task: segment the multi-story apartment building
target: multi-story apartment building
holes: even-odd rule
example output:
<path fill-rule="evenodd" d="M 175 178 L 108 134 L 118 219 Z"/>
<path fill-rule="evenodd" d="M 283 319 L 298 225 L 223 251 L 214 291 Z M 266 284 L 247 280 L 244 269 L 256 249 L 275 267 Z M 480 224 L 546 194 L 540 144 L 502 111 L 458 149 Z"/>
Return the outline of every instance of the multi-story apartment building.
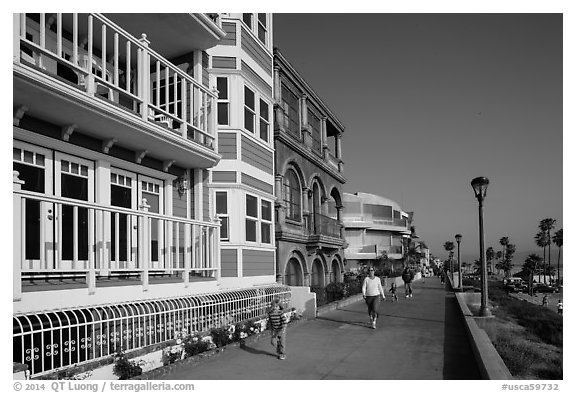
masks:
<path fill-rule="evenodd" d="M 221 283 L 226 286 L 235 287 L 275 282 L 275 257 L 273 205 L 274 201 L 274 148 L 271 122 L 273 105 L 272 90 L 273 83 L 272 60 L 272 15 L 263 13 L 244 13 L 240 14 L 228 14 L 222 17 L 222 26 L 227 34 L 219 45 L 208 50 L 211 60 L 210 76 L 218 90 L 218 133 L 219 149 L 222 159 L 211 172 L 210 186 L 216 202 L 216 213 L 223 224 L 220 232 L 221 246 Z"/>
<path fill-rule="evenodd" d="M 344 206 L 344 213 L 343 217 L 347 241 L 349 245 L 346 250 L 347 268 L 352 271 L 356 270 L 363 265 L 368 264 L 378 259 L 385 253 L 389 259 L 402 259 L 404 255 L 404 243 L 403 238 L 410 238 L 411 232 L 409 220 L 410 215 L 402 210 L 401 206 L 394 201 L 377 195 L 358 192 L 353 194 L 347 193 L 343 194 Z"/>
<path fill-rule="evenodd" d="M 343 174 L 342 148 L 341 143 L 344 127 L 315 92 L 279 51 L 274 49 L 274 123 L 276 219 L 277 273 L 279 282 L 292 286 L 323 287 L 332 281 L 341 281 L 344 268 L 344 249 L 346 245 L 342 223 L 342 186 L 346 180 Z"/>
<path fill-rule="evenodd" d="M 13 262 L 14 362 L 26 364 L 32 376 L 41 376 L 54 371 L 110 356 L 120 349 L 128 351 L 168 342 L 181 330 L 200 331 L 245 317 L 263 315 L 265 303 L 277 292 L 288 300 L 291 291 L 275 283 L 272 204 L 273 200 L 272 144 L 270 126 L 272 99 L 271 15 L 259 14 L 220 15 L 216 14 L 26 14 L 14 14 L 13 47 L 13 158 L 14 180 L 13 203 Z"/>

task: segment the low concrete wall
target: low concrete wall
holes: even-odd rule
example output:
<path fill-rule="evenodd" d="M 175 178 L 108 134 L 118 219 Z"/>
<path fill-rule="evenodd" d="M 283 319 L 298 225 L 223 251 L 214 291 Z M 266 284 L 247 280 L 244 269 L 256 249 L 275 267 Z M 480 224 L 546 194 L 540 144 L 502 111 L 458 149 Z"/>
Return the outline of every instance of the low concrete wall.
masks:
<path fill-rule="evenodd" d="M 492 380 L 509 380 L 514 379 L 504 362 L 494 347 L 486 332 L 478 326 L 475 318 L 480 318 L 473 315 L 467 304 L 479 305 L 481 293 L 455 293 L 461 313 L 465 323 L 467 333 L 475 358 L 483 379 Z"/>
<path fill-rule="evenodd" d="M 315 318 L 317 313 L 316 300 L 316 294 L 310 291 L 310 287 L 296 286 L 291 286 L 290 288 L 291 292 L 290 307 L 294 307 L 297 312 L 301 312 L 303 318 L 307 319 L 311 319 Z"/>

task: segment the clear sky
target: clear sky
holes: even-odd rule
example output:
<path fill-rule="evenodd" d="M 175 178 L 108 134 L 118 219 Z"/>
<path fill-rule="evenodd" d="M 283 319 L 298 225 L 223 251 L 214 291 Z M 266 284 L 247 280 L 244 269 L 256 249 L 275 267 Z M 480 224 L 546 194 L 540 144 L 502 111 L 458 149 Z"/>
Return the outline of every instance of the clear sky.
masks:
<path fill-rule="evenodd" d="M 414 211 L 416 231 L 436 256 L 445 257 L 444 242 L 453 240 L 456 233 L 462 233 L 461 254 L 478 255 L 478 203 L 469 183 L 475 176 L 486 176 L 490 181 L 484 210 L 485 244 L 499 249 L 499 239 L 506 235 L 519 251 L 539 250 L 533 241 L 540 219 L 551 217 L 557 220 L 557 229 L 563 227 L 563 144 L 563 16 L 558 14 L 278 14 L 274 15 L 274 43 L 346 127 L 342 146 L 346 192 L 367 192 L 387 197 L 399 202 L 405 211 Z"/>

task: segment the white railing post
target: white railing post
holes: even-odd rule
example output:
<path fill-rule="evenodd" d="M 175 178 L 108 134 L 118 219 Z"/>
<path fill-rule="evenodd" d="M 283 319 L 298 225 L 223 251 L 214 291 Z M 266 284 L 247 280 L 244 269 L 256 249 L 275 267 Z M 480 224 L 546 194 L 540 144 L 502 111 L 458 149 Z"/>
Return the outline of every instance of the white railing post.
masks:
<path fill-rule="evenodd" d="M 22 297 L 22 290 L 21 271 L 23 258 L 25 257 L 24 247 L 25 241 L 24 228 L 25 228 L 22 211 L 22 197 L 17 194 L 13 194 L 13 301 L 20 301 Z M 20 191 L 22 186 L 25 182 L 19 179 L 19 171 L 13 171 L 13 191 Z"/>
<path fill-rule="evenodd" d="M 143 291 L 147 291 L 149 286 L 149 277 L 150 255 L 150 224 L 149 226 L 150 218 L 146 215 L 142 215 L 144 216 L 139 217 L 139 228 L 142 235 L 139 239 L 139 250 L 141 250 L 140 254 L 142 258 L 141 260 L 142 280 Z M 139 209 L 145 213 L 149 212 L 150 205 L 147 204 L 147 200 L 143 198 Z"/>
<path fill-rule="evenodd" d="M 149 54 L 148 49 L 150 42 L 147 38 L 146 34 L 142 34 L 139 41 L 146 49 L 139 51 L 138 64 L 138 79 L 139 85 L 138 94 L 142 100 L 141 117 L 146 121 L 148 121 L 148 115 L 150 99 L 150 77 Z"/>
<path fill-rule="evenodd" d="M 184 253 L 183 251 L 184 261 L 184 283 L 185 287 L 188 287 L 191 268 L 191 262 L 192 246 L 191 237 L 193 232 L 190 224 L 184 224 L 184 243 L 183 247 Z"/>
<path fill-rule="evenodd" d="M 215 278 L 219 281 L 221 277 L 220 260 L 220 238 L 221 220 L 218 216 L 214 216 L 213 220 L 218 226 L 214 228 L 212 232 L 213 234 L 213 248 L 211 251 L 213 254 L 212 261 L 213 259 L 213 267 L 217 269 L 215 272 Z"/>
<path fill-rule="evenodd" d="M 217 123 L 218 109 L 217 101 L 216 97 L 218 96 L 218 92 L 216 88 L 213 88 L 212 93 L 216 96 L 209 96 L 210 104 L 210 109 L 211 107 L 210 114 L 209 125 L 210 129 L 208 133 L 213 137 L 212 142 L 214 151 L 218 154 Z"/>
<path fill-rule="evenodd" d="M 93 209 L 89 209 L 88 214 L 88 270 L 87 274 L 88 294 L 91 295 L 95 294 L 96 290 L 96 275 L 95 264 L 96 246 L 94 240 L 94 226 L 96 211 Z"/>

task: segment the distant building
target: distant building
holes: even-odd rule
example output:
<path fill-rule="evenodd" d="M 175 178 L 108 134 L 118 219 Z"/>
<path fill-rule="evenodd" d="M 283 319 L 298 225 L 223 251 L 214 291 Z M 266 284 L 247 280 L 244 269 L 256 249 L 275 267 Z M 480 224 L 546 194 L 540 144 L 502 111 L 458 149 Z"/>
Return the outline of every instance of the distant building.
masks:
<path fill-rule="evenodd" d="M 398 260 L 403 258 L 404 252 L 403 238 L 411 235 L 408 213 L 403 211 L 400 205 L 396 202 L 387 198 L 372 194 L 358 192 L 353 194 L 344 193 L 344 211 L 343 218 L 348 246 L 345 252 L 348 270 L 355 271 L 360 267 L 375 261 L 385 254 L 388 259 Z"/>

